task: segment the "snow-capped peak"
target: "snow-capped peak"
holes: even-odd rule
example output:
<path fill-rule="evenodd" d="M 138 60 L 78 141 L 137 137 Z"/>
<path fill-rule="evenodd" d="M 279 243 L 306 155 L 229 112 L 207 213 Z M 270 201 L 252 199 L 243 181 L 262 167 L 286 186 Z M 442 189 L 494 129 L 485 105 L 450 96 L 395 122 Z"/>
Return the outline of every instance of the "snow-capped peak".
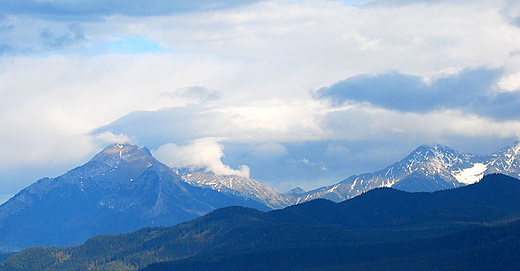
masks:
<path fill-rule="evenodd" d="M 417 148 L 408 156 L 399 162 L 400 165 L 403 170 L 409 173 L 419 170 L 430 172 L 431 174 L 440 173 L 446 169 L 450 169 L 458 170 L 461 168 L 471 167 L 473 163 L 470 163 L 471 155 L 460 153 L 451 148 L 437 144 L 433 144 L 431 145 L 424 145 Z"/>

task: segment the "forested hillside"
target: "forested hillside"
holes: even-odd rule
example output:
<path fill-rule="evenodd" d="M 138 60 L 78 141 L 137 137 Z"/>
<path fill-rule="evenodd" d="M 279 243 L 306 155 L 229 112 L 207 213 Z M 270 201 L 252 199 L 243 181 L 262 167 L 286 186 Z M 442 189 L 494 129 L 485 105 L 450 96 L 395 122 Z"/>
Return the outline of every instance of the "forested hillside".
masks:
<path fill-rule="evenodd" d="M 74 270 L 91 268 L 95 270 L 117 269 L 136 269 L 148 266 L 148 270 L 198 270 L 218 269 L 225 270 L 263 270 L 278 267 L 289 270 L 346 268 L 350 269 L 369 268 L 398 269 L 403 266 L 416 269 L 428 266 L 437 266 L 441 268 L 459 268 L 488 267 L 495 264 L 509 268 L 515 261 L 511 254 L 517 251 L 520 213 L 520 181 L 504 175 L 494 174 L 487 176 L 479 183 L 455 189 L 430 193 L 409 193 L 388 188 L 376 189 L 341 203 L 320 199 L 266 213 L 253 209 L 241 207 L 221 208 L 202 217 L 171 227 L 146 228 L 129 234 L 101 235 L 90 239 L 82 245 L 71 247 L 39 247 L 26 249 L 5 261 L 0 268 L 4 270 Z"/>

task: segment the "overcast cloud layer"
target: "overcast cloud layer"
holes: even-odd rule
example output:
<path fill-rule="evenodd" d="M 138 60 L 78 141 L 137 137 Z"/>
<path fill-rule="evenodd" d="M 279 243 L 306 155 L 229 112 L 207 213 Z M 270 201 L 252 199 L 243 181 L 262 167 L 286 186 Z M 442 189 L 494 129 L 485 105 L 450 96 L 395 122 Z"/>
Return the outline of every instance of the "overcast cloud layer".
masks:
<path fill-rule="evenodd" d="M 298 185 L 308 189 L 337 182 L 349 175 L 378 169 L 403 157 L 420 144 L 442 143 L 464 151 L 487 153 L 512 143 L 520 134 L 520 7 L 517 1 L 324 1 L 320 0 L 274 1 L 157 1 L 153 3 L 135 0 L 122 4 L 118 1 L 9 1 L 0 2 L 0 126 L 2 130 L 0 137 L 0 197 L 7 198 L 40 177 L 57 175 L 83 163 L 110 142 L 126 141 L 149 147 L 169 165 L 202 168 L 221 174 L 249 175 L 282 191 Z M 201 149 L 207 150 L 207 156 L 200 156 Z"/>

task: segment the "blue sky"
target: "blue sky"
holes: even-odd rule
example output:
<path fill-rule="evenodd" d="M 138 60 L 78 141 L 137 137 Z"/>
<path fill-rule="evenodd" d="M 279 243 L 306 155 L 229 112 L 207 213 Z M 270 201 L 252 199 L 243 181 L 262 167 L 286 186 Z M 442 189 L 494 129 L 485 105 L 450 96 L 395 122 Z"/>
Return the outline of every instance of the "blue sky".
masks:
<path fill-rule="evenodd" d="M 313 0 L 277 1 L 153 1 L 121 1 L 9 0 L 0 2 L 0 125 L 2 129 L 0 136 L 0 202 L 41 177 L 53 177 L 83 163 L 111 142 L 126 141 L 150 148 L 156 156 L 170 165 L 206 168 L 219 174 L 236 174 L 252 177 L 282 191 L 298 186 L 308 189 L 337 182 L 351 175 L 379 169 L 400 159 L 421 144 L 441 143 L 466 152 L 489 153 L 514 142 L 520 135 L 520 7 L 517 1 L 391 1 L 335 1 Z"/>

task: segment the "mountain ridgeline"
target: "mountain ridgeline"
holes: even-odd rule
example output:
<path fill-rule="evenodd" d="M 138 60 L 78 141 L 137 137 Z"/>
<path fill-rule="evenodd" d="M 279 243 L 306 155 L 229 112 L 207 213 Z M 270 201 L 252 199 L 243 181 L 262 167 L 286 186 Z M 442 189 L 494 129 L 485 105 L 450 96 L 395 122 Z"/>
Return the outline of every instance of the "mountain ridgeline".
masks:
<path fill-rule="evenodd" d="M 307 192 L 298 187 L 286 193 L 282 194 L 263 184 L 253 179 L 235 176 L 219 176 L 203 171 L 193 171 L 186 169 L 177 170 L 183 180 L 192 185 L 207 188 L 261 202 L 271 208 L 276 209 L 319 198 L 324 198 L 338 202 L 354 197 L 372 189 L 382 187 L 390 187 L 409 192 L 428 192 L 459 187 L 478 182 L 485 174 L 498 173 L 505 174 L 516 178 L 520 177 L 520 142 L 516 141 L 512 146 L 503 149 L 491 155 L 477 155 L 466 153 L 461 153 L 449 147 L 436 144 L 420 146 L 402 160 L 375 172 L 351 176 L 340 182 L 332 185 L 319 188 Z"/>
<path fill-rule="evenodd" d="M 253 179 L 237 176 L 228 176 L 216 175 L 208 172 L 200 171 L 193 171 L 185 169 L 177 170 L 183 180 L 191 185 L 216 190 L 220 192 L 229 194 L 260 202 L 271 208 L 276 209 L 285 207 L 291 205 L 293 202 L 288 198 L 268 186 Z"/>
<path fill-rule="evenodd" d="M 517 269 L 519 261 L 516 254 L 519 248 L 520 228 L 520 180 L 500 174 L 492 174 L 484 177 L 480 182 L 463 187 L 430 193 L 426 192 L 411 193 L 388 188 L 378 188 L 346 201 L 337 203 L 324 199 L 314 200 L 267 213 L 244 207 L 228 207 L 219 209 L 199 218 L 171 227 L 146 228 L 128 234 L 102 235 L 90 239 L 82 245 L 71 247 L 45 247 L 29 248 L 9 258 L 0 266 L 0 270 L 102 270 L 124 269 L 167 270 L 354 270 L 381 269 L 389 270 L 460 269 Z"/>
<path fill-rule="evenodd" d="M 433 191 L 459 187 L 477 182 L 484 174 L 501 173 L 516 177 L 520 176 L 520 141 L 490 156 L 482 156 L 460 153 L 448 147 L 437 145 L 419 147 L 402 160 L 384 169 L 375 172 L 352 176 L 339 183 L 307 192 L 301 189 L 294 189 L 284 195 L 253 179 L 234 176 L 219 176 L 202 170 L 172 169 L 153 158 L 148 149 L 128 144 L 113 144 L 107 147 L 88 162 L 56 178 L 44 178 L 31 185 L 0 206 L 0 251 L 15 251 L 29 246 L 46 245 L 78 245 L 96 234 L 129 232 L 147 226 L 169 226 L 198 217 L 218 208 L 233 205 L 255 208 L 264 211 L 281 208 L 319 198 L 340 202 L 375 188 L 390 187 L 406 191 Z"/>
<path fill-rule="evenodd" d="M 390 187 L 409 192 L 430 192 L 463 186 L 477 182 L 486 174 L 500 173 L 517 178 L 520 178 L 520 140 L 513 145 L 503 149 L 491 155 L 477 155 L 466 153 L 461 153 L 451 148 L 437 144 L 420 146 L 402 160 L 375 172 L 351 176 L 336 184 L 320 188 L 300 194 L 292 200 L 297 203 L 319 198 L 324 198 L 339 202 L 354 197 L 372 189 L 382 187 Z"/>

